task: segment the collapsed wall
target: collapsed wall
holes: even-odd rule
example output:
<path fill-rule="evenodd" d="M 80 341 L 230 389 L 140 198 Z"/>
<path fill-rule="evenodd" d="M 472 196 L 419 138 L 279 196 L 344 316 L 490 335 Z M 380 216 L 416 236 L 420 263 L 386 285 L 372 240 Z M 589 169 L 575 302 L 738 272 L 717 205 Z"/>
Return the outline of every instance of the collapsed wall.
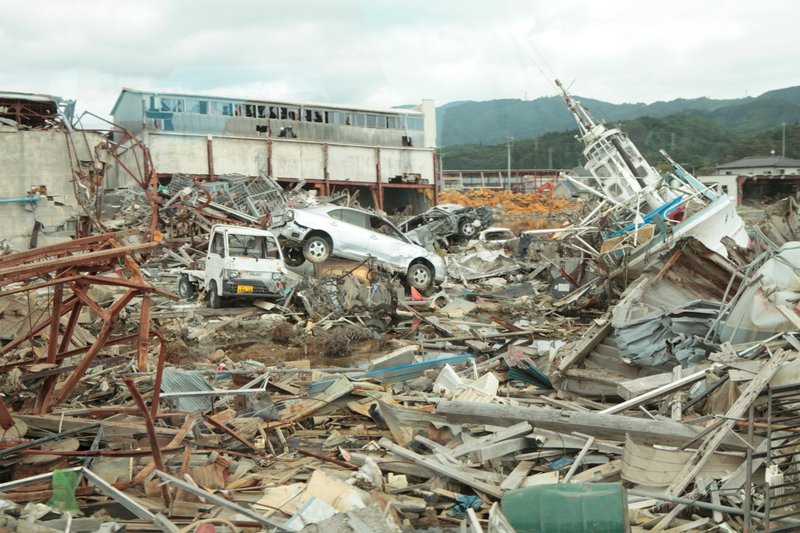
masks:
<path fill-rule="evenodd" d="M 84 213 L 77 199 L 73 179 L 76 172 L 99 177 L 101 184 L 105 165 L 99 158 L 98 149 L 106 144 L 106 137 L 100 132 L 71 129 L 59 107 L 61 100 L 51 96 L 13 93 L 0 93 L 0 207 L 0 243 L 17 250 L 68 240 L 73 237 Z"/>

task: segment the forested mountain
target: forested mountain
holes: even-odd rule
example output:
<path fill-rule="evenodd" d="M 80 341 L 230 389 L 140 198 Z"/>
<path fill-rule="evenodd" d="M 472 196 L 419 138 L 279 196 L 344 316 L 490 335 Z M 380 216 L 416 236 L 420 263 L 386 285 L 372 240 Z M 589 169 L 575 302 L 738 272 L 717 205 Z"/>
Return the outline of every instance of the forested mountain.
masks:
<path fill-rule="evenodd" d="M 782 125 L 749 133 L 738 133 L 735 128 L 721 125 L 702 113 L 684 113 L 659 118 L 644 117 L 618 123 L 651 163 L 657 166 L 663 162 L 658 150 L 665 149 L 677 161 L 696 174 L 710 174 L 718 164 L 748 156 L 767 155 L 772 151 L 780 155 L 782 147 Z M 518 139 L 513 142 L 511 158 L 512 168 L 571 168 L 583 163 L 582 144 L 575 138 L 578 133 L 577 128 L 568 131 L 548 133 L 532 139 Z M 507 150 L 505 144 L 485 145 L 474 145 L 447 146 L 440 149 L 444 169 L 504 169 L 507 165 Z M 786 125 L 786 157 L 800 158 L 800 124 L 793 122 Z"/>
<path fill-rule="evenodd" d="M 800 86 L 769 91 L 757 97 L 723 100 L 706 98 L 684 99 L 648 104 L 614 104 L 576 96 L 595 118 L 611 125 L 621 122 L 623 128 L 651 161 L 659 161 L 658 149 L 665 148 L 677 159 L 696 169 L 708 169 L 719 163 L 747 155 L 768 155 L 771 149 L 780 154 L 782 124 L 787 123 L 787 157 L 800 157 L 800 150 L 796 149 L 796 123 L 800 122 Z M 551 160 L 554 167 L 568 168 L 581 163 L 581 146 L 573 138 L 577 132 L 574 120 L 559 97 L 543 97 L 530 101 L 505 99 L 481 102 L 453 102 L 437 108 L 438 144 L 443 147 L 445 168 L 504 168 L 507 164 L 505 142 L 507 136 L 515 137 L 512 160 L 514 168 L 546 168 Z"/>

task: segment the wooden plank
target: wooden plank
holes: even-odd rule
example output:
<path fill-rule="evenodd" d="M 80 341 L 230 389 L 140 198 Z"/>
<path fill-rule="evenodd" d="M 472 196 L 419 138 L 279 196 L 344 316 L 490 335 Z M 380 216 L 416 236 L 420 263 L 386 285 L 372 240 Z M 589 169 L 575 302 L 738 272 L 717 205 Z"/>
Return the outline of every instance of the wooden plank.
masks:
<path fill-rule="evenodd" d="M 19 413 L 14 413 L 14 418 L 21 420 L 27 424 L 30 429 L 39 429 L 57 433 L 98 422 L 98 420 L 71 416 L 63 417 L 59 415 L 31 415 Z M 109 441 L 116 439 L 127 439 L 136 440 L 147 433 L 144 423 L 139 420 L 133 419 L 129 422 L 113 421 L 108 420 L 102 421 L 104 438 Z M 171 438 L 178 434 L 180 430 L 171 428 L 155 427 L 155 433 L 159 435 Z"/>
<path fill-rule="evenodd" d="M 582 483 L 593 483 L 597 482 L 610 481 L 610 478 L 617 478 L 620 476 L 622 468 L 622 461 L 619 459 L 615 459 L 605 464 L 590 468 L 573 476 L 573 482 Z"/>
<path fill-rule="evenodd" d="M 558 366 L 558 372 L 562 373 L 578 363 L 601 343 L 604 338 L 612 331 L 611 320 L 608 316 L 604 317 L 605 322 L 601 325 L 594 323 L 584 335 L 582 339 L 573 349 L 569 354 L 562 358 Z"/>
<path fill-rule="evenodd" d="M 502 498 L 503 492 L 500 488 L 477 480 L 469 474 L 438 462 L 430 458 L 418 454 L 412 451 L 397 445 L 385 437 L 380 439 L 379 445 L 384 448 L 405 459 L 410 460 L 429 469 L 438 474 L 449 478 L 471 487 L 476 490 L 487 494 L 498 499 Z"/>
<path fill-rule="evenodd" d="M 455 458 L 471 453 L 491 444 L 532 432 L 532 426 L 526 422 L 521 423 L 505 428 L 493 434 L 478 438 L 458 446 L 450 450 L 450 455 Z"/>
<path fill-rule="evenodd" d="M 522 483 L 529 473 L 534 464 L 534 461 L 520 461 L 513 470 L 500 485 L 501 490 L 510 490 L 518 488 Z"/>
<path fill-rule="evenodd" d="M 686 464 L 667 489 L 667 493 L 673 496 L 679 496 L 687 486 L 701 471 L 725 439 L 729 437 L 728 433 L 732 431 L 736 424 L 784 362 L 791 356 L 795 356 L 797 352 L 779 350 L 773 355 L 771 359 L 767 362 L 759 373 L 749 384 L 726 413 L 721 426 L 706 438 L 703 444 Z"/>
<path fill-rule="evenodd" d="M 450 422 L 469 423 L 513 424 L 523 421 L 528 422 L 534 427 L 565 433 L 580 432 L 600 438 L 623 442 L 627 432 L 638 442 L 654 444 L 680 445 L 702 433 L 704 429 L 675 421 L 638 418 L 615 414 L 607 414 L 566 411 L 540 407 L 532 408 L 494 404 L 486 404 L 443 401 L 438 403 L 437 414 L 444 417 Z M 731 435 L 722 440 L 726 447 L 733 450 L 743 450 L 747 447 L 738 437 Z"/>
<path fill-rule="evenodd" d="M 533 446 L 534 442 L 529 440 L 524 436 L 505 440 L 484 446 L 473 452 L 470 456 L 471 459 L 482 463 L 497 458 L 502 457 L 508 454 L 528 448 Z"/>

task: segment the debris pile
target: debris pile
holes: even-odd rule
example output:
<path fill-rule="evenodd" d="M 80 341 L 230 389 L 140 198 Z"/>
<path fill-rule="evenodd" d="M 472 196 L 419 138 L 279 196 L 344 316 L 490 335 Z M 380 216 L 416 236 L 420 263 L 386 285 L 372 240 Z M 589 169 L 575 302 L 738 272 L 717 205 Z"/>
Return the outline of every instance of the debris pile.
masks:
<path fill-rule="evenodd" d="M 677 163 L 666 177 L 656 172 L 622 133 L 598 123 L 565 92 L 565 102 L 579 121 L 592 179 L 575 183 L 593 193 L 555 228 L 531 230 L 492 242 L 474 235 L 448 250 L 418 247 L 376 212 L 349 208 L 352 198 L 341 198 L 322 223 L 362 235 L 348 245 L 315 232 L 291 256 L 283 251 L 298 210 L 330 201 L 296 190 L 284 194 L 269 178 L 228 177 L 208 184 L 181 177 L 154 195 L 151 181 L 121 198 L 121 209 L 93 235 L 67 243 L 0 255 L 0 454 L 4 475 L 0 483 L 0 527 L 13 531 L 393 531 L 462 530 L 498 532 L 576 530 L 591 522 L 595 531 L 736 531 L 797 529 L 800 481 L 796 457 L 800 364 L 798 217 L 793 199 L 777 204 L 761 226 L 745 228 L 726 195 L 702 186 Z M 459 202 L 535 212 L 530 202 L 560 210 L 557 200 L 499 194 Z M 484 209 L 450 212 L 470 216 L 487 226 Z M 389 263 L 392 254 L 409 260 L 408 271 Z"/>

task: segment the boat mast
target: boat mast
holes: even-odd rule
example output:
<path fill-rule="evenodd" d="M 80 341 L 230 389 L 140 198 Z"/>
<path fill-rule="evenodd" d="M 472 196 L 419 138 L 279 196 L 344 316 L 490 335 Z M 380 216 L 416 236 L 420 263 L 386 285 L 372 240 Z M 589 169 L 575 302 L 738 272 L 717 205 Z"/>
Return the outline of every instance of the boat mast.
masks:
<path fill-rule="evenodd" d="M 580 139 L 585 145 L 583 153 L 587 160 L 586 167 L 606 195 L 621 203 L 625 203 L 635 196 L 641 196 L 650 210 L 656 210 L 675 196 L 668 191 L 656 190 L 662 187 L 662 181 L 659 172 L 649 164 L 629 138 L 619 128 L 608 128 L 602 123 L 595 120 L 585 107 L 568 93 L 559 80 L 554 81 L 560 90 L 562 98 L 578 124 L 580 132 Z"/>

